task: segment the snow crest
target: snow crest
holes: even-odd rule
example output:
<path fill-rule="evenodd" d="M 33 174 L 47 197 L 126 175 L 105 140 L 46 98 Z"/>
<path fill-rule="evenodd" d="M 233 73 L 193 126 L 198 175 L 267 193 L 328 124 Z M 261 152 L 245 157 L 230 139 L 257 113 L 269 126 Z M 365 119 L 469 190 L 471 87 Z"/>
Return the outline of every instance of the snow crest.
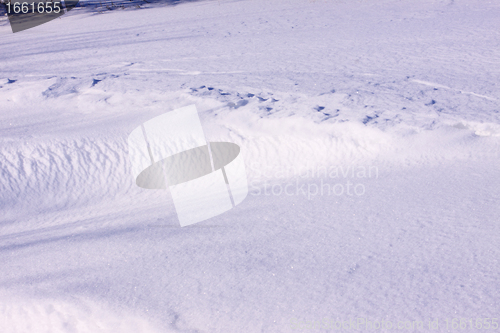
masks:
<path fill-rule="evenodd" d="M 136 315 L 114 311 L 101 305 L 76 299 L 69 301 L 22 297 L 6 292 L 0 292 L 0 318 L 0 331 L 12 333 L 43 333 L 47 332 L 56 333 L 68 332 L 77 333 L 114 333 L 118 332 L 129 333 L 154 333 L 160 331 L 152 325 L 150 320 L 146 320 Z"/>

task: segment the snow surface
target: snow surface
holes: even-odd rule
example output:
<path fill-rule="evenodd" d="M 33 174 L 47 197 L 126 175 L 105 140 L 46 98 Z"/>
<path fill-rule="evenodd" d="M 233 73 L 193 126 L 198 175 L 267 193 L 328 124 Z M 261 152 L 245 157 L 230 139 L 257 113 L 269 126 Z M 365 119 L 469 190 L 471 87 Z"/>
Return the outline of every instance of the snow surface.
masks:
<path fill-rule="evenodd" d="M 439 319 L 439 331 L 446 331 L 445 318 L 498 318 L 500 307 L 499 149 L 500 131 L 500 2 L 472 0 L 426 0 L 320 1 L 248 0 L 190 2 L 174 6 L 158 3 L 141 10 L 124 9 L 97 13 L 82 7 L 41 26 L 12 35 L 5 17 L 0 20 L 0 332 L 260 332 L 329 331 L 318 323 L 324 320 L 424 321 Z M 241 146 L 251 187 L 249 196 L 241 205 L 222 215 L 189 227 L 180 228 L 168 191 L 142 190 L 133 183 L 127 152 L 127 135 L 140 124 L 164 112 L 196 103 L 208 140 L 234 142 Z M 320 192 L 327 185 L 345 190 L 341 195 Z M 373 331 L 361 326 L 351 330 Z"/>

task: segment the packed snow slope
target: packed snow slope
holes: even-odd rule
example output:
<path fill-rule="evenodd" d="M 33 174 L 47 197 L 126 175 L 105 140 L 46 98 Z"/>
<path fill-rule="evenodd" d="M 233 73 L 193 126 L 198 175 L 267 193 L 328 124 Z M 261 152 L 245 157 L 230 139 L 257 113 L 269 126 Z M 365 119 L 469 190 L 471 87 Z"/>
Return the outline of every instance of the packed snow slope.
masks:
<path fill-rule="evenodd" d="M 467 318 L 467 332 L 485 331 L 484 318 L 499 318 L 500 198 L 500 3 L 495 1 L 437 0 L 309 1 L 251 0 L 186 2 L 175 6 L 156 3 L 143 8 L 98 12 L 82 7 L 44 25 L 12 35 L 5 17 L 0 24 L 0 332 L 275 332 L 347 330 L 372 331 L 366 322 L 385 323 L 381 331 L 397 330 L 400 322 L 406 331 L 424 332 L 437 322 L 436 331 L 449 331 L 453 318 Z M 169 192 L 136 188 L 130 169 L 126 136 L 138 125 L 158 115 L 191 104 L 196 104 L 208 140 L 236 142 L 243 150 L 251 192 L 243 203 L 227 213 L 190 227 L 180 228 Z"/>

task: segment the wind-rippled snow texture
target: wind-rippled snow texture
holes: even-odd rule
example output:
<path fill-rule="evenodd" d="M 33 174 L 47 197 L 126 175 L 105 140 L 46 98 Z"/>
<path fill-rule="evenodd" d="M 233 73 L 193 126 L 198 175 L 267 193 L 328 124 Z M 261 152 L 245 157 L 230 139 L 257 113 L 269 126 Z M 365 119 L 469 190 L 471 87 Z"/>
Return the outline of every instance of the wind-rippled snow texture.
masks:
<path fill-rule="evenodd" d="M 23 297 L 4 291 L 0 291 L 0 332 L 23 333 L 29 332 L 36 333 L 64 333 L 68 332 L 75 333 L 114 333 L 118 332 L 129 333 L 154 333 L 160 331 L 143 318 L 129 313 L 114 311 L 88 301 L 77 300 L 67 301 L 46 299 L 38 297 Z"/>

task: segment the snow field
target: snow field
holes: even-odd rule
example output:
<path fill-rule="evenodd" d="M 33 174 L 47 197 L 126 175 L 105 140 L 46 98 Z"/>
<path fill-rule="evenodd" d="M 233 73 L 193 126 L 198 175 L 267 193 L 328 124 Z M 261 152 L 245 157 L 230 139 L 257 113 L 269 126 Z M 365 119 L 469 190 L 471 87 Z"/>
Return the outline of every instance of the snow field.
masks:
<path fill-rule="evenodd" d="M 494 318 L 498 312 L 499 158 L 499 5 L 492 1 L 251 1 L 205 1 L 97 14 L 82 9 L 33 30 L 11 35 L 8 26 L 0 24 L 0 289 L 0 330 L 11 332 L 170 332 L 294 332 L 293 322 L 354 319 L 406 321 L 453 318 Z M 236 142 L 242 148 L 252 189 L 246 201 L 228 213 L 193 226 L 179 229 L 169 191 L 148 191 L 136 188 L 130 175 L 126 139 L 131 130 L 152 117 L 189 104 L 196 104 L 208 140 Z M 332 186 L 348 182 L 364 185 L 364 194 L 310 193 L 326 183 Z M 344 170 L 375 167 L 378 176 L 362 177 Z M 317 175 L 323 168 L 341 170 L 337 176 Z"/>

